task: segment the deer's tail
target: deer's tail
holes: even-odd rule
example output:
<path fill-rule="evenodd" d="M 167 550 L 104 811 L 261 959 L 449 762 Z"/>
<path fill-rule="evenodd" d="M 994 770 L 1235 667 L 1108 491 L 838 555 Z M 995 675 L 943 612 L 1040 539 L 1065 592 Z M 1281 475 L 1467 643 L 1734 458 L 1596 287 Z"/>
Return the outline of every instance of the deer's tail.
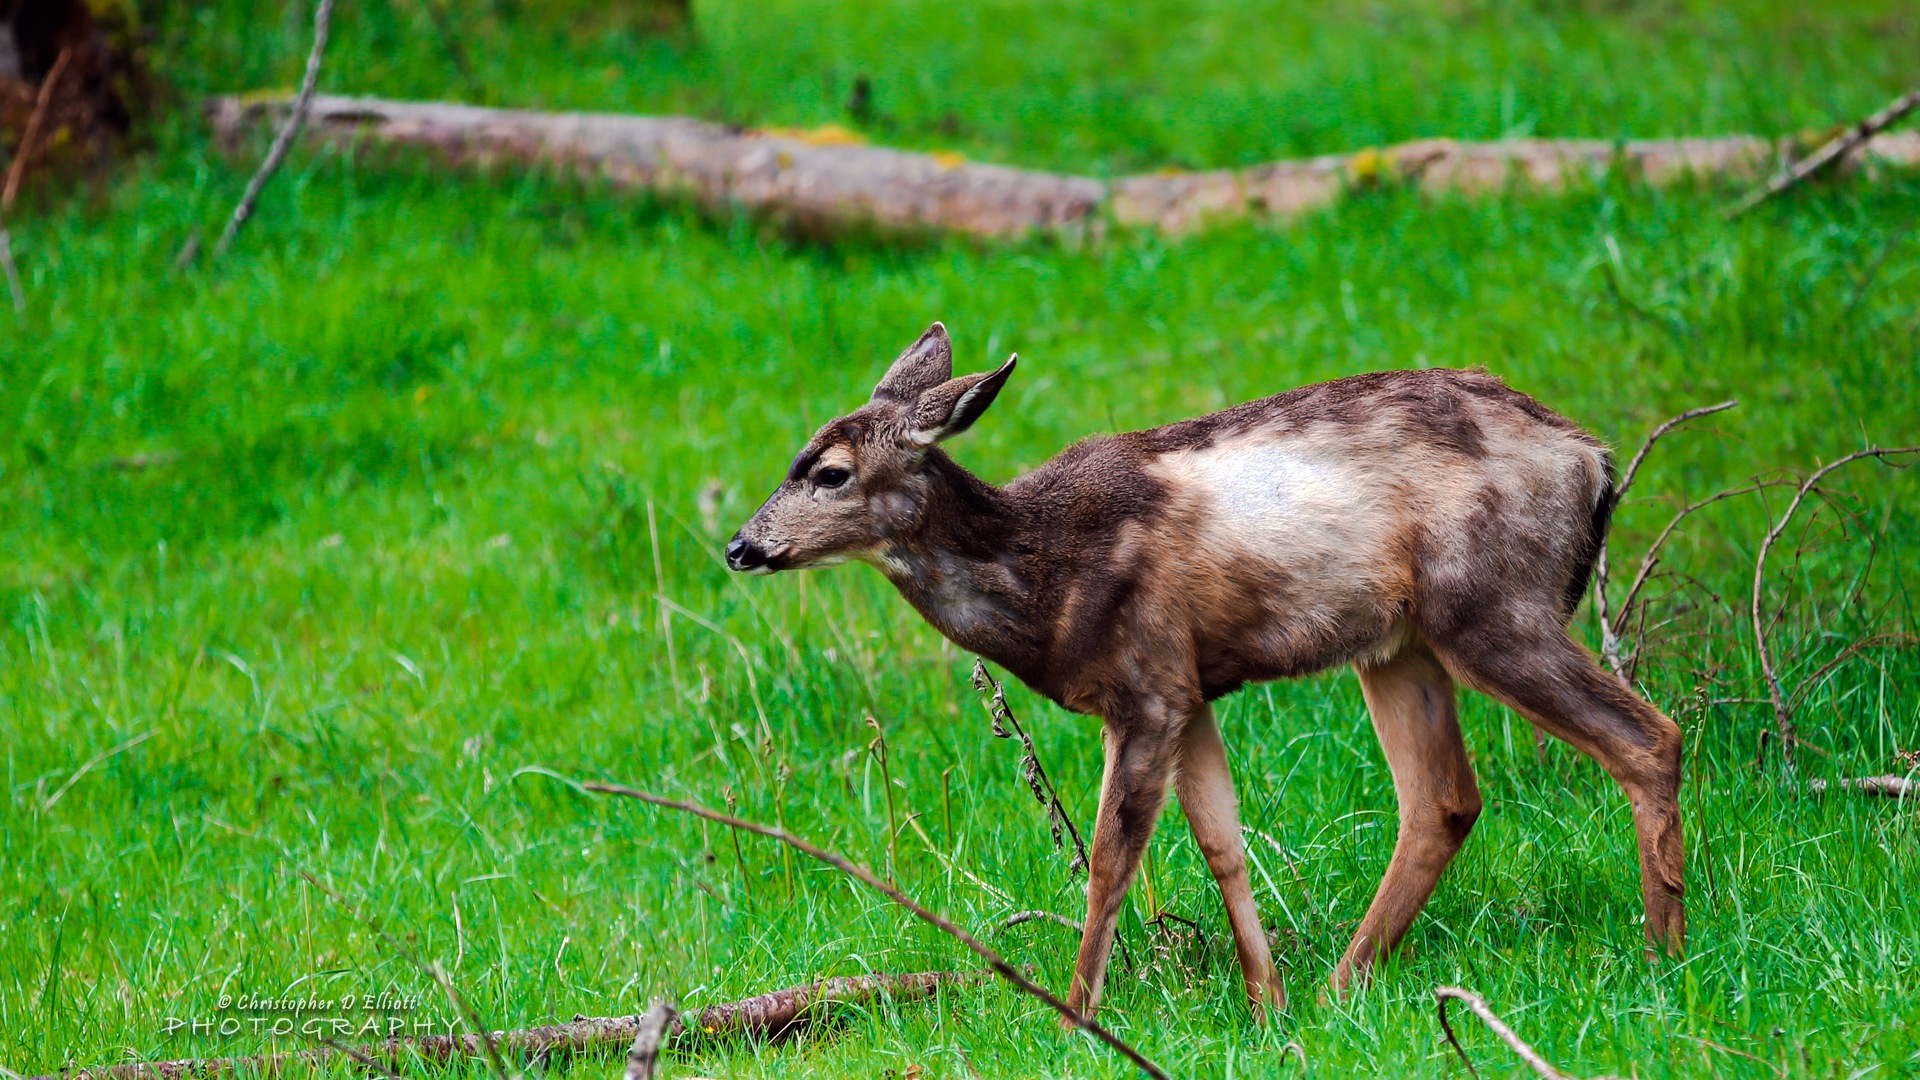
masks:
<path fill-rule="evenodd" d="M 1611 454 L 1601 450 L 1602 482 L 1592 505 L 1587 532 L 1576 554 L 1573 573 L 1567 583 L 1564 604 L 1566 615 L 1570 620 L 1590 586 L 1596 563 L 1605 543 L 1616 501 L 1616 470 Z"/>

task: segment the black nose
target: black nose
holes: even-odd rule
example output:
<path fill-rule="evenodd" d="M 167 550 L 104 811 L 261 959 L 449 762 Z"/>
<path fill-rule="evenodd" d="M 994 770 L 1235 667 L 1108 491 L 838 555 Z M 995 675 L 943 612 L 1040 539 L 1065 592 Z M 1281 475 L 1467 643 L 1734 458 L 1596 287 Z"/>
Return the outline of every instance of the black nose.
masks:
<path fill-rule="evenodd" d="M 729 567 L 736 571 L 748 570 L 762 566 L 767 562 L 767 555 L 759 546 L 737 535 L 727 544 L 726 557 Z"/>

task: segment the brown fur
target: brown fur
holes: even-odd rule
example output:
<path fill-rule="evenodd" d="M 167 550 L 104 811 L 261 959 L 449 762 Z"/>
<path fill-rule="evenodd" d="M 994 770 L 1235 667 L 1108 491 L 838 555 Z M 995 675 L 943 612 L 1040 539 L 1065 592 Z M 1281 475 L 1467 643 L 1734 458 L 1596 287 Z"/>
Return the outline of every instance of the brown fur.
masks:
<path fill-rule="evenodd" d="M 867 406 L 822 428 L 796 458 L 788 478 L 728 547 L 736 569 L 779 570 L 861 558 L 878 566 L 927 620 L 958 645 L 998 662 L 1055 703 L 1105 719 L 1106 767 L 1091 859 L 1087 921 L 1068 1001 L 1089 1010 L 1097 1003 L 1118 910 L 1172 782 L 1223 893 L 1251 1000 L 1277 1004 L 1282 998 L 1247 882 L 1232 785 L 1208 702 L 1247 683 L 1354 664 L 1394 777 L 1402 823 L 1391 866 L 1333 980 L 1342 990 L 1401 938 L 1479 814 L 1480 799 L 1454 716 L 1454 681 L 1491 695 L 1598 760 L 1629 793 L 1640 838 L 1649 936 L 1677 951 L 1683 939 L 1678 727 L 1597 667 L 1564 631 L 1605 535 L 1613 472 L 1605 447 L 1567 420 L 1481 371 L 1383 371 L 1310 386 L 1156 429 L 1087 439 L 1002 488 L 979 481 L 933 445 L 972 424 L 1013 370 L 951 379 L 951 349 L 938 323 L 894 363 Z"/>

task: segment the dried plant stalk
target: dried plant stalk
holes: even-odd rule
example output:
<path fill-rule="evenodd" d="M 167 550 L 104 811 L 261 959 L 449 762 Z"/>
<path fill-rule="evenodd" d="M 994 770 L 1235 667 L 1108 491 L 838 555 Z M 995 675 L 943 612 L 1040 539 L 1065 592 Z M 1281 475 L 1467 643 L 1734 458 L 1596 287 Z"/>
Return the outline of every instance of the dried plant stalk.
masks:
<path fill-rule="evenodd" d="M 982 660 L 976 659 L 972 674 L 973 685 L 987 698 L 986 705 L 992 721 L 992 733 L 1001 739 L 1018 738 L 1023 748 L 1021 763 L 1022 775 L 1030 791 L 1045 810 L 1054 848 L 1065 853 L 1065 839 L 1072 841 L 1072 855 L 1069 867 L 1070 873 L 1084 873 L 1088 866 L 1088 853 L 1080 833 L 1058 797 L 1039 760 L 1034 742 L 1019 723 L 1005 700 L 1004 688 L 987 670 Z"/>

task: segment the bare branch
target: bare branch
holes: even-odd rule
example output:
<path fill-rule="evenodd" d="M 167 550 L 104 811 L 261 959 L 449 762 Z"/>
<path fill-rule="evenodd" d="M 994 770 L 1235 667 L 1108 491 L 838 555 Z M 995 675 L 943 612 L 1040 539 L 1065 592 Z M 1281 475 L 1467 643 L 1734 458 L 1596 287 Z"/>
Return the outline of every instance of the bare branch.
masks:
<path fill-rule="evenodd" d="M 1487 1025 L 1489 1029 L 1538 1075 L 1549 1080 L 1571 1080 L 1550 1064 L 1532 1047 L 1523 1040 L 1494 1013 L 1483 998 L 1474 992 L 1460 988 L 1443 986 L 1434 990 L 1439 1020 L 1443 1033 L 1472 1075 L 1477 1078 L 1479 1074 L 1455 1035 L 1447 1015 L 1447 1000 L 1460 1000 Z"/>
<path fill-rule="evenodd" d="M 232 217 L 215 247 L 214 258 L 223 257 L 253 212 L 261 192 L 280 167 L 308 117 L 327 42 L 334 0 L 319 0 L 315 11 L 313 40 L 299 93 L 291 113 L 277 134 L 262 165 L 252 178 Z"/>
<path fill-rule="evenodd" d="M 1902 119 L 1920 105 L 1920 88 L 1902 95 L 1877 112 L 1849 127 L 1844 133 L 1746 197 L 1727 213 L 1728 218 L 1739 217 L 1762 203 L 1838 162 L 1863 145 L 1879 132 Z"/>
<path fill-rule="evenodd" d="M 737 818 L 696 804 L 671 799 L 619 785 L 599 782 L 588 782 L 577 786 L 587 791 L 633 799 L 774 839 L 837 869 L 908 910 L 918 918 L 954 938 L 983 959 L 996 974 L 1059 1013 L 1068 1022 L 1099 1039 L 1156 1080 L 1167 1080 L 1167 1074 L 1133 1047 L 1088 1016 L 1071 1007 L 1034 982 L 989 947 L 945 917 L 918 903 L 862 866 L 797 837 L 783 829 Z"/>
<path fill-rule="evenodd" d="M 1887 646 L 1912 646 L 1920 643 L 1920 637 L 1905 632 L 1889 632 L 1876 635 L 1851 643 L 1804 680 L 1789 699 L 1788 704 L 1789 711 L 1797 711 L 1800 705 L 1828 674 L 1853 657 L 1869 649 Z"/>
<path fill-rule="evenodd" d="M 26 166 L 51 101 L 53 92 L 71 57 L 71 49 L 62 49 L 41 84 L 33 110 L 24 129 L 5 182 L 4 192 L 0 192 L 0 212 L 11 211 L 23 179 Z"/>
<path fill-rule="evenodd" d="M 653 1002 L 649 1009 L 640 1020 L 636 1034 L 626 1060 L 624 1080 L 652 1080 L 662 1044 L 676 1017 L 676 1010 L 662 998 Z"/>
<path fill-rule="evenodd" d="M 1729 410 L 1739 404 L 1738 399 L 1730 399 L 1721 403 L 1687 410 L 1662 423 L 1652 431 L 1643 445 L 1630 461 L 1614 489 L 1612 499 L 1616 505 L 1622 500 L 1631 487 L 1643 462 L 1655 444 L 1663 437 L 1675 429 L 1695 419 Z"/>
<path fill-rule="evenodd" d="M 1802 501 L 1826 475 L 1852 462 L 1868 458 L 1884 459 L 1889 456 L 1920 453 L 1920 446 L 1887 449 L 1871 448 L 1849 454 L 1816 470 L 1801 483 L 1781 516 L 1766 535 L 1757 553 L 1751 598 L 1751 620 L 1755 636 L 1755 646 L 1776 716 L 1777 731 L 1782 743 L 1782 751 L 1790 761 L 1794 744 L 1791 705 L 1783 693 L 1767 640 L 1763 604 L 1766 559 L 1773 546 L 1785 531 Z"/>
<path fill-rule="evenodd" d="M 1616 619 L 1609 616 L 1607 592 L 1610 568 L 1607 545 L 1603 542 L 1595 564 L 1594 597 L 1595 611 L 1602 633 L 1602 654 L 1617 676 L 1624 680 L 1628 678 L 1625 661 L 1620 652 L 1618 634 L 1625 622 L 1634 597 L 1651 567 L 1654 552 L 1672 530 L 1671 524 L 1642 563 L 1640 575 Z M 1669 419 L 1655 428 L 1629 462 L 1609 497 L 1609 515 L 1624 500 L 1650 450 L 1663 436 L 1693 420 L 1737 407 L 1737 398 L 1722 403 L 1688 410 Z"/>

